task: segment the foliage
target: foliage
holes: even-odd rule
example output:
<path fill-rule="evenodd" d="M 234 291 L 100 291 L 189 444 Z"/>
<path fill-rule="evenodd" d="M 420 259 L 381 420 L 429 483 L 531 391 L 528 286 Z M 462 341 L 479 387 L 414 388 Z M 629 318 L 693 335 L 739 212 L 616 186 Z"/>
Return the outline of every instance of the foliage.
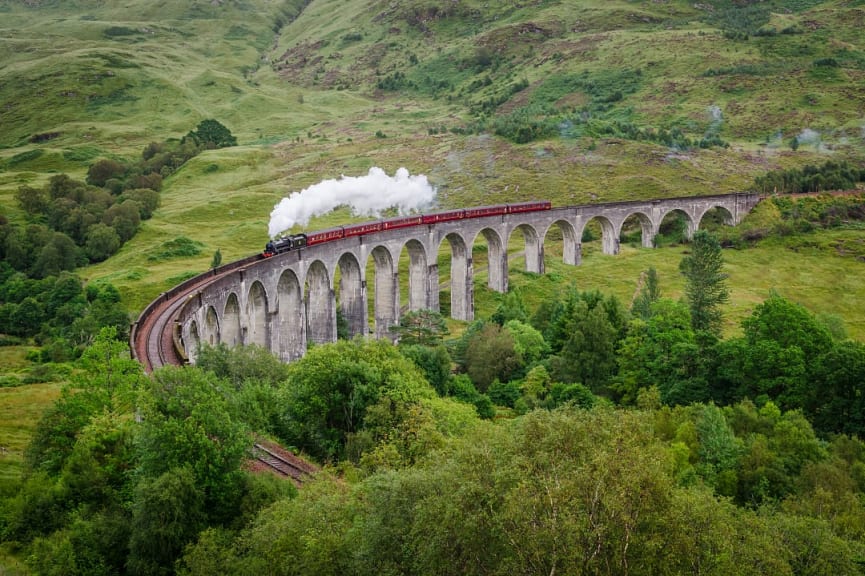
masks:
<path fill-rule="evenodd" d="M 639 293 L 634 299 L 631 306 L 631 315 L 646 321 L 651 315 L 651 305 L 661 297 L 661 293 L 657 271 L 655 268 L 650 268 L 640 276 L 639 289 Z"/>
<path fill-rule="evenodd" d="M 617 359 L 619 371 L 612 388 L 620 402 L 631 405 L 637 401 L 640 390 L 654 386 L 659 388 L 662 401 L 667 404 L 684 404 L 705 400 L 705 389 L 699 348 L 687 307 L 681 303 L 666 299 L 660 299 L 650 306 L 650 317 L 646 321 L 638 318 L 630 322 L 626 336 L 620 343 Z"/>
<path fill-rule="evenodd" d="M 865 169 L 857 167 L 846 161 L 827 161 L 820 166 L 807 165 L 802 168 L 771 171 L 754 179 L 754 187 L 756 191 L 765 194 L 783 194 L 809 192 L 817 192 L 829 190 L 849 190 L 855 188 L 857 183 L 865 181 Z M 798 148 L 798 140 L 794 140 Z"/>
<path fill-rule="evenodd" d="M 798 437 L 812 464 L 823 461 L 835 479 L 848 478 L 842 459 L 826 460 L 826 453 L 808 452 L 807 426 L 793 416 L 751 413 L 769 435 L 744 438 L 745 431 L 724 421 L 734 417 L 712 405 L 655 412 L 596 410 L 536 411 L 506 425 L 475 427 L 462 438 L 447 443 L 434 461 L 422 462 L 409 469 L 381 471 L 352 484 L 326 476 L 305 487 L 297 499 L 280 501 L 261 515 L 251 528 L 232 540 L 210 532 L 183 559 L 191 574 L 201 573 L 217 556 L 243 573 L 309 574 L 442 573 L 629 573 L 637 566 L 646 573 L 699 571 L 706 574 L 812 573 L 856 573 L 855 562 L 862 548 L 856 538 L 837 531 L 832 521 L 789 506 L 748 509 L 711 493 L 712 484 L 752 473 L 740 456 L 762 441 L 782 463 L 790 454 L 788 442 Z M 675 458 L 686 444 L 653 431 L 663 419 L 693 431 L 695 464 L 711 484 L 681 484 Z M 800 469 L 812 484 L 820 478 L 807 466 L 781 464 L 784 473 L 795 477 Z M 849 483 L 838 494 L 852 494 Z"/>
<path fill-rule="evenodd" d="M 120 337 L 125 337 L 129 328 L 128 316 L 119 303 L 119 295 L 112 285 L 90 285 L 85 288 L 78 277 L 67 272 L 37 280 L 29 279 L 23 274 L 14 272 L 5 262 L 0 267 L 0 332 L 23 337 L 33 337 L 44 346 L 34 359 L 42 362 L 71 360 L 79 356 L 87 345 L 91 344 L 102 327 L 112 327 Z"/>
<path fill-rule="evenodd" d="M 729 300 L 729 291 L 726 281 L 729 275 L 722 271 L 724 262 L 719 241 L 710 233 L 700 230 L 695 233 L 691 246 L 691 255 L 685 257 L 681 260 L 679 268 L 686 280 L 685 292 L 690 309 L 692 326 L 696 332 L 705 332 L 716 336 L 720 335 L 722 316 L 721 306 Z"/>
<path fill-rule="evenodd" d="M 443 338 L 450 333 L 440 312 L 424 309 L 411 311 L 401 316 L 399 325 L 391 327 L 391 332 L 396 336 L 401 344 L 411 345 L 435 346 L 441 343 Z"/>
<path fill-rule="evenodd" d="M 480 392 L 485 392 L 495 379 L 507 381 L 514 377 L 523 363 L 523 359 L 517 350 L 514 335 L 507 329 L 493 323 L 487 323 L 468 340 L 463 367 L 474 384 Z"/>
<path fill-rule="evenodd" d="M 187 134 L 186 138 L 191 139 L 199 148 L 206 149 L 210 149 L 228 147 L 237 145 L 237 140 L 225 126 L 215 119 L 206 119 L 199 122 L 195 129 L 191 131 Z"/>
<path fill-rule="evenodd" d="M 417 344 L 408 346 L 400 345 L 400 352 L 415 363 L 422 371 L 426 379 L 440 396 L 447 396 L 450 392 L 451 370 L 451 359 L 445 346 L 439 345 L 434 347 Z"/>
<path fill-rule="evenodd" d="M 395 407 L 409 407 L 423 398 L 433 396 L 434 392 L 414 364 L 399 353 L 397 349 L 388 343 L 353 340 L 314 347 L 300 360 L 289 365 L 287 381 L 280 391 L 279 404 L 282 415 L 280 434 L 287 442 L 323 460 L 342 459 L 349 436 L 361 432 L 366 428 L 367 409 L 385 400 L 393 402 Z"/>

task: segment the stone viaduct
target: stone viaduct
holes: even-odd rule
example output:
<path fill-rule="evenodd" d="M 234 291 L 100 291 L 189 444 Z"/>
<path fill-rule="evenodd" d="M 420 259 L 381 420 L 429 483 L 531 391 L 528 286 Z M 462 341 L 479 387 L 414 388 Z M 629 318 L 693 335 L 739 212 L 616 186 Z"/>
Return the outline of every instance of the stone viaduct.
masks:
<path fill-rule="evenodd" d="M 526 271 L 544 274 L 544 242 L 549 231 L 557 227 L 562 233 L 564 264 L 580 265 L 582 256 L 580 239 L 587 224 L 593 220 L 601 224 L 603 253 L 618 254 L 620 232 L 626 219 L 636 216 L 642 227 L 642 245 L 650 248 L 665 216 L 675 211 L 685 215 L 689 235 L 697 230 L 705 214 L 714 207 L 721 211 L 727 224 L 736 225 L 761 199 L 753 193 L 572 206 L 541 211 L 460 220 L 379 232 L 332 241 L 262 259 L 221 278 L 189 297 L 179 313 L 180 343 L 192 363 L 199 343 L 255 344 L 268 348 L 286 363 L 303 356 L 308 342 L 324 343 L 336 340 L 338 306 L 352 336 L 369 334 L 368 288 L 373 288 L 374 337 L 389 338 L 389 327 L 398 324 L 401 312 L 399 266 L 401 254 L 408 254 L 408 310 L 439 309 L 439 248 L 446 245 L 450 250 L 450 315 L 457 320 L 474 319 L 472 247 L 481 236 L 487 241 L 489 266 L 488 285 L 493 291 L 508 291 L 508 241 L 518 231 L 524 239 Z M 370 280 L 368 269 L 375 271 Z"/>

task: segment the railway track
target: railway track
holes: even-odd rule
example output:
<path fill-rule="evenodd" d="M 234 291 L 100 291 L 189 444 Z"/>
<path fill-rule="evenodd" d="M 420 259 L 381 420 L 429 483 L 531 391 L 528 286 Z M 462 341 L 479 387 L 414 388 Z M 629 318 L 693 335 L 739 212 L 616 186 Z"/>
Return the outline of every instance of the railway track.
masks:
<path fill-rule="evenodd" d="M 252 455 L 259 464 L 258 469 L 268 469 L 282 476 L 288 477 L 298 485 L 302 483 L 318 471 L 318 468 L 286 451 L 273 445 L 266 445 L 258 442 L 253 445 Z"/>
<path fill-rule="evenodd" d="M 184 282 L 161 295 L 147 306 L 133 325 L 130 335 L 130 348 L 134 358 L 141 362 L 146 373 L 166 365 L 183 365 L 187 359 L 182 357 L 178 340 L 179 336 L 175 332 L 177 315 L 186 301 L 207 285 L 260 259 L 261 255 L 257 254 L 217 268 L 210 270 Z"/>

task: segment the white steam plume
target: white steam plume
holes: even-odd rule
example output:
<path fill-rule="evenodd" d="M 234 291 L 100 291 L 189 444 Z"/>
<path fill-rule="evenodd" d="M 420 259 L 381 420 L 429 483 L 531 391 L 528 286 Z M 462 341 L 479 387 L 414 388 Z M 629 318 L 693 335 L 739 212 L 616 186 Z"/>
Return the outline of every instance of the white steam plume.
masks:
<path fill-rule="evenodd" d="M 408 169 L 400 167 L 392 178 L 378 167 L 372 167 L 366 176 L 354 177 L 344 175 L 337 179 L 328 179 L 282 199 L 274 208 L 271 215 L 268 232 L 271 238 L 297 224 L 306 225 L 312 217 L 326 213 L 341 205 L 348 205 L 356 215 L 379 215 L 383 210 L 394 207 L 402 214 L 425 207 L 431 204 L 437 192 L 425 175 L 410 176 Z"/>

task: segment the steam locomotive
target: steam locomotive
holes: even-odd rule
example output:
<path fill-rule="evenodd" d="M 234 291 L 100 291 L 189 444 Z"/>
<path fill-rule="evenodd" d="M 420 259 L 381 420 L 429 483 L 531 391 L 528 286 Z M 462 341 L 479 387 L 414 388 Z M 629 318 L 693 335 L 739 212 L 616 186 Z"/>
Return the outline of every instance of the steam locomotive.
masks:
<path fill-rule="evenodd" d="M 469 208 L 428 214 L 412 215 L 332 228 L 309 233 L 284 236 L 268 242 L 261 255 L 266 258 L 289 251 L 330 241 L 377 232 L 458 220 L 547 210 L 551 208 L 551 201 L 532 201 L 521 203 Z"/>

